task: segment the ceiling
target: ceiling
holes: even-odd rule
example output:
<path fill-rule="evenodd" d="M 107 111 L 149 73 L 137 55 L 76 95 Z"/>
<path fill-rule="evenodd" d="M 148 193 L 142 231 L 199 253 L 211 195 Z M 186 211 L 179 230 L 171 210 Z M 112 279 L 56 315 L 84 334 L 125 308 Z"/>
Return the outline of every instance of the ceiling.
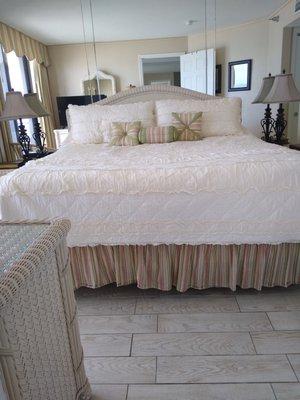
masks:
<path fill-rule="evenodd" d="M 96 41 L 112 41 L 184 36 L 204 30 L 204 0 L 92 0 Z M 80 0 L 0 0 L 0 20 L 5 23 L 47 44 L 83 43 L 83 39 L 80 4 Z M 222 28 L 247 22 L 253 20 L 267 17 L 287 1 L 285 0 L 217 0 L 217 27 Z M 82 0 L 87 29 L 87 41 L 92 41 L 91 23 L 89 9 L 89 0 Z M 207 0 L 208 24 L 212 29 L 214 17 L 214 0 Z M 188 20 L 198 20 L 190 25 L 186 24 Z"/>

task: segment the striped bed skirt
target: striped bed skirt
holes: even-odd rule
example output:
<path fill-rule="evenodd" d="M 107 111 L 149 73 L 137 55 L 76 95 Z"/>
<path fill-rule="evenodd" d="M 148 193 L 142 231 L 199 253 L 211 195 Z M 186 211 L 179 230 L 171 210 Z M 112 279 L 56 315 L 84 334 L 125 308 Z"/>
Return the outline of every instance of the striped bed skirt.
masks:
<path fill-rule="evenodd" d="M 119 286 L 136 283 L 138 287 L 143 289 L 154 288 L 167 291 L 174 287 L 179 291 L 183 292 L 190 288 L 203 289 L 214 287 L 223 287 L 236 290 L 237 286 L 243 288 L 254 288 L 260 291 L 263 286 L 269 287 L 276 286 L 287 286 L 300 283 L 300 243 L 286 243 L 275 245 L 266 244 L 214 245 L 130 245 L 126 246 L 122 245 L 110 246 L 99 245 L 94 247 L 70 247 L 70 260 L 73 277 L 76 289 L 82 286 L 94 288 L 103 286 L 114 282 Z"/>

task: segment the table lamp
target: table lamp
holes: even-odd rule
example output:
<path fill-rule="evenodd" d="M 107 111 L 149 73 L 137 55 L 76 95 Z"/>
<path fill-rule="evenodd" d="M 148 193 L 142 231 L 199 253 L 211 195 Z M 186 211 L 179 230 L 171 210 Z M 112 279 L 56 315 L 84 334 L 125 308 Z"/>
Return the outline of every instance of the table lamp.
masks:
<path fill-rule="evenodd" d="M 24 98 L 29 107 L 36 113 L 38 117 L 45 117 L 50 115 L 41 102 L 38 97 L 37 93 L 29 93 L 31 94 L 26 94 L 25 93 Z M 34 131 L 33 136 L 39 153 L 44 153 L 45 149 L 44 147 L 45 143 L 46 135 L 42 132 L 40 124 L 38 120 L 36 119 L 34 123 Z"/>
<path fill-rule="evenodd" d="M 263 101 L 265 103 L 279 103 L 279 107 L 277 111 L 276 119 L 273 125 L 276 137 L 276 142 L 280 144 L 288 121 L 285 120 L 284 112 L 283 103 L 296 102 L 300 101 L 300 93 L 297 88 L 294 81 L 292 74 L 285 74 L 283 70 L 283 74 L 277 75 L 271 88 L 270 91 Z"/>
<path fill-rule="evenodd" d="M 21 92 L 16 92 L 13 91 L 6 93 L 6 99 L 3 111 L 0 117 L 0 121 L 19 120 L 19 123 L 17 135 L 17 139 L 22 149 L 23 158 L 28 158 L 30 151 L 30 138 L 27 134 L 25 127 L 23 124 L 22 119 L 33 118 L 37 118 L 38 116 L 28 105 L 22 96 Z"/>
<path fill-rule="evenodd" d="M 271 108 L 269 103 L 267 103 L 267 106 L 265 110 L 265 114 L 263 119 L 261 121 L 261 125 L 263 130 L 265 141 L 269 142 L 272 141 L 271 138 L 272 131 L 273 129 L 273 125 L 275 121 L 272 117 L 272 113 Z M 275 77 L 270 74 L 269 75 L 269 76 L 264 78 L 259 92 L 252 104 L 262 104 L 269 93 L 273 85 L 275 78 Z"/>

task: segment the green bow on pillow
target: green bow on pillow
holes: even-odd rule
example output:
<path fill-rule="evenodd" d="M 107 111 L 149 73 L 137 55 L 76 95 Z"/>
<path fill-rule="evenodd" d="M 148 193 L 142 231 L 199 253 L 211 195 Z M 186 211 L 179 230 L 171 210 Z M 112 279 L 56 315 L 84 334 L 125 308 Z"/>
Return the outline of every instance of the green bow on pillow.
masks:
<path fill-rule="evenodd" d="M 201 134 L 201 126 L 202 112 L 194 113 L 178 113 L 172 112 L 173 120 L 173 125 L 177 132 L 179 141 L 194 141 L 202 139 Z"/>

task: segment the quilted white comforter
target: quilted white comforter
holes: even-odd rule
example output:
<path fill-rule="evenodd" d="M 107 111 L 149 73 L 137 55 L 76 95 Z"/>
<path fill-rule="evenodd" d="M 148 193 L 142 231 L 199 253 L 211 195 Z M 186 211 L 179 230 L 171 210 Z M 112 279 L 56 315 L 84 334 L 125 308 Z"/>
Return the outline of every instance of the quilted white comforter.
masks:
<path fill-rule="evenodd" d="M 265 143 L 251 135 L 208 137 L 202 141 L 144 145 L 132 147 L 111 147 L 106 144 L 92 145 L 69 144 L 46 158 L 31 162 L 0 179 L 0 215 L 3 220 L 17 221 L 24 220 L 49 220 L 62 217 L 72 220 L 72 228 L 68 238 L 68 246 L 79 246 L 103 244 L 184 244 L 216 243 L 220 244 L 300 242 L 300 153 L 280 146 Z"/>

